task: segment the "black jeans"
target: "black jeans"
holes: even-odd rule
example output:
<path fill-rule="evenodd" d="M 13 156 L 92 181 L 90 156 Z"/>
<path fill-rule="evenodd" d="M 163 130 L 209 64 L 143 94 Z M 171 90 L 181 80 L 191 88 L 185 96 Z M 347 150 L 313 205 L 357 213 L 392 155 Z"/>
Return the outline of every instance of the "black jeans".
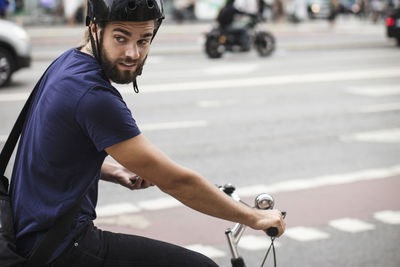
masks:
<path fill-rule="evenodd" d="M 98 229 L 90 223 L 84 226 L 84 228 L 73 242 L 68 247 L 53 263 L 49 264 L 50 267 L 72 267 L 76 266 L 89 267 L 96 267 L 100 266 L 105 267 L 166 267 L 218 267 L 212 260 L 201 254 L 175 245 L 138 236 L 114 233 Z"/>

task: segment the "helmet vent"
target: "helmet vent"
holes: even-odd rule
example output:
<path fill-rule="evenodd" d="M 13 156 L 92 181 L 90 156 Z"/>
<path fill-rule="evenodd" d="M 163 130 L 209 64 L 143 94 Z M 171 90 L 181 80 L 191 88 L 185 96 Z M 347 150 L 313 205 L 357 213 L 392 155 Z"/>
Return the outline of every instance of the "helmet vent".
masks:
<path fill-rule="evenodd" d="M 149 8 L 154 8 L 154 2 L 151 0 L 147 0 L 147 4 Z"/>
<path fill-rule="evenodd" d="M 132 11 L 136 9 L 137 8 L 136 1 L 129 1 L 128 4 L 128 9 Z"/>

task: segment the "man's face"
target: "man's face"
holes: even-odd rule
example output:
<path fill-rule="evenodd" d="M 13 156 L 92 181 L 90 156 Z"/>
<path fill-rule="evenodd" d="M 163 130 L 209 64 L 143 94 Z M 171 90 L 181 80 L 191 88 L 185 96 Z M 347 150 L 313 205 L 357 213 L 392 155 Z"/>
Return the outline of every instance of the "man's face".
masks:
<path fill-rule="evenodd" d="M 134 81 L 138 75 L 140 75 L 150 47 L 150 43 L 154 32 L 155 23 L 152 19 L 151 21 L 139 22 L 109 22 L 103 31 L 101 39 L 101 56 L 103 69 L 107 77 L 116 83 L 123 84 L 130 83 Z"/>

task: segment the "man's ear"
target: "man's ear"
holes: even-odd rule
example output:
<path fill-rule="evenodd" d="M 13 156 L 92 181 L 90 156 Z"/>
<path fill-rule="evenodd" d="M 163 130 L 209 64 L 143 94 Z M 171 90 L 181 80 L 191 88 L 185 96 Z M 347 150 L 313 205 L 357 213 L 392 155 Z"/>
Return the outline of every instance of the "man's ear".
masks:
<path fill-rule="evenodd" d="M 90 30 L 93 36 L 96 36 L 96 29 L 99 30 L 98 24 L 97 26 L 91 21 L 89 25 Z"/>

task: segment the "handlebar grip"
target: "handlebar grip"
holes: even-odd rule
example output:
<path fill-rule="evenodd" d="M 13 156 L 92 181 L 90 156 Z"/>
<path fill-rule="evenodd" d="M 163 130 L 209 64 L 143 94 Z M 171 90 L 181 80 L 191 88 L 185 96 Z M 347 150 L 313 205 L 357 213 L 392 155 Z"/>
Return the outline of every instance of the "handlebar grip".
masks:
<path fill-rule="evenodd" d="M 278 229 L 275 227 L 271 227 L 267 229 L 266 232 L 268 236 L 273 237 L 277 236 L 278 234 Z"/>

